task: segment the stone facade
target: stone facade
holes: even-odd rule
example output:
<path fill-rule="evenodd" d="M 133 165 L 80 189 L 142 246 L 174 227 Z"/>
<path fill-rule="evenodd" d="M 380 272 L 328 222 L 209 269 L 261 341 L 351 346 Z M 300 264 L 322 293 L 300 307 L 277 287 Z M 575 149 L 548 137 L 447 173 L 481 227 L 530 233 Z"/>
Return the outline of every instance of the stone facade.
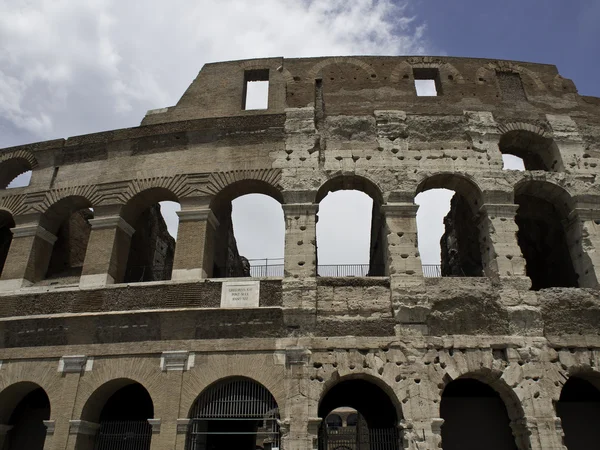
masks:
<path fill-rule="evenodd" d="M 600 417 L 592 394 L 582 411 L 565 391 L 569 385 L 600 387 L 600 181 L 600 99 L 584 96 L 551 65 L 477 59 L 425 57 L 339 57 L 298 59 L 273 58 L 206 64 L 176 106 L 149 112 L 138 127 L 7 148 L 0 151 L 0 178 L 4 186 L 25 169 L 34 171 L 29 187 L 0 190 L 0 236 L 8 250 L 0 281 L 0 440 L 17 449 L 26 427 L 42 426 L 43 444 L 28 442 L 28 448 L 91 450 L 118 395 L 128 389 L 140 411 L 147 395 L 151 413 L 139 413 L 148 426 L 151 450 L 192 449 L 190 434 L 199 396 L 225 380 L 248 379 L 265 387 L 276 403 L 278 440 L 264 445 L 285 450 L 325 450 L 322 421 L 334 408 L 349 407 L 363 415 L 368 430 L 392 429 L 395 449 L 478 448 L 532 450 L 580 449 L 593 440 L 594 425 L 581 432 L 568 423 Z M 239 257 L 231 229 L 231 200 L 249 193 L 267 194 L 282 204 L 286 228 L 284 277 L 259 279 L 258 308 L 220 308 L 221 284 Z M 327 192 L 355 188 L 374 198 L 369 277 L 317 277 L 316 213 Z M 417 242 L 415 195 L 434 188 L 450 188 L 458 194 L 446 222 L 444 277 L 424 278 Z M 180 203 L 178 241 L 168 241 L 154 205 L 162 200 Z M 269 81 L 267 110 L 243 110 L 246 82 Z M 138 258 L 161 263 L 161 275 L 136 283 L 126 274 Z M 417 97 L 414 79 L 433 79 L 438 96 Z M 523 157 L 526 171 L 503 171 L 502 154 Z M 464 414 L 494 410 L 499 416 L 487 423 L 484 412 L 470 419 L 476 430 L 460 429 Z M 484 443 L 491 422 L 504 425 L 504 437 Z M 28 408 L 37 411 L 39 425 L 26 422 Z M 81 268 L 62 275 L 56 265 Z"/>

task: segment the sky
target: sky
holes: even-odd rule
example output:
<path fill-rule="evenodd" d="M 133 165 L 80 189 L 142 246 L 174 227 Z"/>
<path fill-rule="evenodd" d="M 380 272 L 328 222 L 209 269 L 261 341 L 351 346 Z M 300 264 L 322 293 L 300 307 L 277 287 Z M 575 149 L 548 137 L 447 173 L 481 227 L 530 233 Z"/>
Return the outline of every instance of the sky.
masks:
<path fill-rule="evenodd" d="M 409 55 L 422 54 L 509 59 L 555 64 L 563 76 L 573 79 L 582 95 L 600 96 L 600 26 L 600 0 L 505 0 L 501 2 L 425 0 L 205 0 L 85 0 L 0 0 L 0 148 L 39 141 L 139 125 L 147 110 L 174 105 L 206 62 L 261 57 L 300 57 L 334 55 Z M 370 199 L 356 194 L 340 193 L 326 197 L 320 205 L 318 232 L 320 264 L 367 263 L 368 253 Z M 241 254 L 253 259 L 283 257 L 283 217 L 280 204 L 255 194 L 235 200 L 233 220 Z M 450 195 L 438 192 L 431 201 L 419 199 L 419 239 L 423 263 L 436 263 L 439 258 L 439 235 Z M 177 233 L 173 205 L 165 204 L 163 209 L 172 233 Z M 423 227 L 435 222 L 438 227 Z M 264 214 L 269 220 L 259 221 Z"/>

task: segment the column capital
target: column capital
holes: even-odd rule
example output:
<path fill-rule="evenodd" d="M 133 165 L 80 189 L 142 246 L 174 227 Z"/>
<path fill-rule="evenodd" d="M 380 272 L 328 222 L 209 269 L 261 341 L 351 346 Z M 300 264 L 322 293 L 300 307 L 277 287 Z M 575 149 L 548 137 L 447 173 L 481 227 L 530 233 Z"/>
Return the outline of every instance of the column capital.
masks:
<path fill-rule="evenodd" d="M 160 433 L 161 425 L 161 419 L 159 418 L 154 418 L 152 419 L 147 419 L 148 422 L 152 428 L 152 432 L 153 434 L 157 434 Z"/>
<path fill-rule="evenodd" d="M 70 426 L 69 430 L 69 434 L 78 434 L 94 436 L 97 432 L 100 426 L 98 423 L 91 422 L 83 420 L 70 420 L 69 422 Z"/>
<path fill-rule="evenodd" d="M 387 203 L 381 206 L 381 211 L 388 217 L 396 217 L 413 218 L 415 217 L 420 206 L 413 203 Z"/>
<path fill-rule="evenodd" d="M 193 209 L 188 209 L 177 211 L 177 213 L 180 222 L 191 222 L 206 221 L 212 225 L 215 229 L 219 226 L 219 222 L 213 212 L 210 208 L 195 208 Z"/>
<path fill-rule="evenodd" d="M 93 230 L 110 229 L 119 228 L 131 237 L 134 233 L 135 229 L 129 224 L 120 216 L 104 216 L 106 217 L 101 217 L 90 219 L 89 222 Z"/>
<path fill-rule="evenodd" d="M 11 230 L 14 238 L 36 236 L 51 244 L 52 245 L 56 242 L 57 238 L 56 236 L 41 226 L 37 224 L 27 224 L 14 227 Z"/>
<path fill-rule="evenodd" d="M 177 428 L 177 434 L 186 434 L 189 426 L 190 420 L 189 418 L 178 418 L 176 422 Z"/>
<path fill-rule="evenodd" d="M 319 203 L 295 203 L 289 204 L 282 204 L 282 208 L 286 216 L 297 215 L 314 215 L 318 212 L 319 208 Z"/>
<path fill-rule="evenodd" d="M 55 420 L 43 420 L 43 423 L 46 428 L 46 434 L 49 435 L 53 435 L 55 431 Z"/>

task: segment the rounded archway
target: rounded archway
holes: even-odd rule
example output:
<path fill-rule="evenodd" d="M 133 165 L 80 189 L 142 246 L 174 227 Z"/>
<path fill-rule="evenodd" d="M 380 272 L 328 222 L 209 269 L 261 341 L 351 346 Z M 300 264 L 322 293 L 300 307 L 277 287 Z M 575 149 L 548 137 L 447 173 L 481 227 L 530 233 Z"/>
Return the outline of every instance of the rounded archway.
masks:
<path fill-rule="evenodd" d="M 152 434 L 152 428 L 148 421 L 154 417 L 154 408 L 152 400 L 148 392 L 141 384 L 130 379 L 123 379 L 112 380 L 99 387 L 90 397 L 86 403 L 82 412 L 81 419 L 92 424 L 97 424 L 97 431 L 94 436 L 86 435 L 79 435 L 76 444 L 76 450 L 127 450 L 131 448 L 138 450 L 149 450 Z"/>
<path fill-rule="evenodd" d="M 5 264 L 8 254 L 12 240 L 12 233 L 11 228 L 15 227 L 15 223 L 11 213 L 5 210 L 0 210 L 0 274 L 1 274 Z"/>
<path fill-rule="evenodd" d="M 600 440 L 600 427 L 592 425 L 600 423 L 600 377 L 596 373 L 595 376 L 571 376 L 563 386 L 559 400 L 556 405 L 556 411 L 561 420 L 564 433 L 564 443 L 568 450 L 586 450 L 598 447 Z"/>
<path fill-rule="evenodd" d="M 487 384 L 472 378 L 459 378 L 449 383 L 444 389 L 440 406 L 440 415 L 444 422 L 442 426 L 442 445 L 445 450 L 479 450 L 483 448 L 487 450 L 518 450 L 510 425 L 510 420 L 505 403 L 497 392 Z"/>
<path fill-rule="evenodd" d="M 46 437 L 46 427 L 43 421 L 50 420 L 50 402 L 45 390 L 33 382 L 21 382 L 9 386 L 0 393 L 0 423 L 7 426 L 8 432 L 2 437 L 4 441 L 3 446 L 0 438 L 0 448 L 7 450 L 18 450 L 22 449 L 33 450 L 43 450 Z"/>
<path fill-rule="evenodd" d="M 482 236 L 480 210 L 482 203 L 482 193 L 478 186 L 466 176 L 452 173 L 437 173 L 426 178 L 417 186 L 415 201 L 419 206 L 417 214 L 417 223 L 419 250 L 423 262 L 424 276 L 438 276 L 479 277 L 483 275 L 486 265 L 483 257 L 482 244 Z"/>
<path fill-rule="evenodd" d="M 219 381 L 209 387 L 197 398 L 192 407 L 189 416 L 190 420 L 186 440 L 186 450 L 202 450 L 206 449 L 225 450 L 229 449 L 244 450 L 271 450 L 280 448 L 280 437 L 278 421 L 279 417 L 278 406 L 274 397 L 262 384 L 248 378 L 236 377 Z"/>
<path fill-rule="evenodd" d="M 20 187 L 28 185 L 31 177 L 23 177 L 24 174 L 31 174 L 34 164 L 37 164 L 33 156 L 28 157 L 14 157 L 6 160 L 0 163 L 0 189 L 5 189 L 12 186 L 14 181 L 22 181 L 17 185 Z M 18 178 L 20 180 L 14 180 Z"/>
<path fill-rule="evenodd" d="M 212 277 L 218 278 L 256 276 L 283 276 L 283 260 L 285 225 L 282 205 L 283 199 L 281 192 L 272 184 L 266 181 L 255 179 L 245 179 L 229 184 L 216 194 L 209 206 L 216 219 L 217 225 L 209 240 L 212 252 Z"/>
<path fill-rule="evenodd" d="M 319 405 L 318 414 L 323 420 L 319 434 L 319 450 L 333 450 L 341 446 L 345 446 L 359 450 L 398 450 L 402 448 L 397 427 L 400 418 L 399 408 L 385 391 L 376 384 L 364 379 L 345 379 L 332 386 L 323 396 Z M 345 413 L 353 417 L 351 426 L 346 419 L 346 427 L 341 428 L 337 426 L 339 421 L 330 418 L 335 415 L 339 416 Z"/>
<path fill-rule="evenodd" d="M 499 143 L 499 150 L 504 155 L 512 155 L 521 159 L 526 170 L 563 171 L 564 167 L 560 153 L 558 148 L 552 139 L 540 135 L 532 131 L 519 129 L 508 131 L 501 136 Z"/>
<path fill-rule="evenodd" d="M 121 270 L 122 274 L 119 281 L 130 283 L 167 280 L 171 278 L 176 242 L 169 232 L 168 227 L 161 210 L 161 203 L 170 202 L 178 204 L 179 200 L 175 194 L 168 189 L 160 187 L 153 187 L 139 192 L 128 201 L 121 211 L 121 217 L 133 228 L 128 247 L 124 245 L 119 251 L 127 255 L 122 261 L 126 262 Z"/>
<path fill-rule="evenodd" d="M 327 180 L 318 190 L 315 201 L 319 206 L 316 229 L 318 272 L 319 276 L 385 276 L 386 239 L 385 222 L 381 208 L 383 201 L 382 192 L 376 184 L 366 178 L 356 175 L 340 175 Z"/>
<path fill-rule="evenodd" d="M 531 290 L 537 290 L 552 287 L 580 287 L 580 275 L 576 270 L 575 261 L 579 261 L 583 254 L 581 246 L 581 230 L 578 226 L 577 220 L 573 221 L 569 220 L 575 204 L 568 192 L 559 186 L 548 182 L 527 180 L 518 184 L 515 188 L 515 202 L 518 206 L 515 221 L 518 227 L 517 240 L 526 263 L 526 274 L 530 277 L 532 284 Z"/>

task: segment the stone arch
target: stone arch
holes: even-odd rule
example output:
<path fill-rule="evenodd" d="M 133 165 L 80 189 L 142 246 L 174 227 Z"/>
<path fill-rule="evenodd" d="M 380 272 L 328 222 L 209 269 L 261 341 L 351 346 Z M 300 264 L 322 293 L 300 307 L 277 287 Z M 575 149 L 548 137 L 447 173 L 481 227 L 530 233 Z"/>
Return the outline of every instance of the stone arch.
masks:
<path fill-rule="evenodd" d="M 600 437 L 600 429 L 589 424 L 597 423 L 600 418 L 600 373 L 589 366 L 577 366 L 569 369 L 569 374 L 562 386 L 559 397 L 555 403 L 556 414 L 561 420 L 561 426 L 563 433 L 563 442 L 568 450 L 581 450 L 591 448 L 596 445 Z"/>
<path fill-rule="evenodd" d="M 15 227 L 15 221 L 12 214 L 9 210 L 0 207 L 0 275 L 3 270 L 10 247 L 12 240 L 12 233 L 11 228 Z"/>
<path fill-rule="evenodd" d="M 386 259 L 387 249 L 385 227 L 385 219 L 382 206 L 384 200 L 382 189 L 372 180 L 363 175 L 351 174 L 341 174 L 337 173 L 328 178 L 320 187 L 315 195 L 315 202 L 320 203 L 329 193 L 333 193 L 341 190 L 355 190 L 364 193 L 372 199 L 371 222 L 369 254 L 369 261 L 368 276 L 379 276 L 385 274 Z M 317 235 L 317 248 L 318 246 L 318 237 Z"/>
<path fill-rule="evenodd" d="M 211 175 L 211 183 L 209 192 L 213 193 L 210 202 L 210 208 L 216 219 L 216 225 L 213 236 L 208 240 L 212 246 L 212 265 L 210 269 L 213 277 L 237 277 L 249 275 L 249 266 L 246 258 L 239 253 L 233 227 L 232 214 L 233 208 L 232 201 L 238 198 L 250 194 L 261 194 L 270 197 L 280 204 L 284 204 L 284 199 L 278 183 L 281 173 L 272 171 L 262 171 L 258 173 L 240 171 Z M 280 226 L 285 226 L 283 222 Z"/>
<path fill-rule="evenodd" d="M 0 189 L 6 188 L 11 181 L 16 177 L 21 174 L 34 169 L 39 165 L 34 155 L 27 151 L 23 150 L 18 150 L 0 155 Z"/>
<path fill-rule="evenodd" d="M 501 153 L 514 155 L 522 159 L 526 170 L 564 171 L 564 164 L 558 147 L 552 138 L 549 132 L 539 125 L 520 122 L 514 122 L 503 124 L 498 126 L 498 130 L 501 134 L 498 146 Z"/>
<path fill-rule="evenodd" d="M 323 385 L 317 407 L 316 415 L 309 416 L 323 418 L 319 435 L 320 448 L 326 448 L 335 438 L 330 432 L 324 421 L 331 411 L 343 407 L 349 407 L 357 411 L 359 427 L 363 436 L 369 441 L 376 439 L 383 448 L 400 449 L 400 438 L 398 434 L 398 426 L 403 418 L 401 405 L 393 389 L 381 379 L 363 374 L 353 374 L 343 377 L 332 377 Z M 354 437 L 358 439 L 358 434 Z"/>
<path fill-rule="evenodd" d="M 454 379 L 446 374 L 440 404 L 440 417 L 445 421 L 442 427 L 442 445 L 449 450 L 463 449 L 476 449 L 481 448 L 483 436 L 472 437 L 473 441 L 468 441 L 471 434 L 464 430 L 465 426 L 471 427 L 474 419 L 483 421 L 475 428 L 485 430 L 493 439 L 487 442 L 486 448 L 526 450 L 530 448 L 528 433 L 524 422 L 525 413 L 519 398 L 514 390 L 501 377 L 501 372 L 486 369 L 465 373 Z M 502 408 L 506 414 L 506 421 L 504 430 L 496 426 L 502 422 Z M 459 417 L 465 412 L 472 416 Z"/>
<path fill-rule="evenodd" d="M 189 421 L 186 439 L 186 449 L 196 449 L 199 445 L 209 448 L 218 443 L 218 448 L 249 448 L 260 443 L 271 442 L 273 447 L 280 447 L 280 437 L 279 423 L 280 415 L 279 406 L 273 394 L 262 384 L 251 378 L 230 376 L 216 381 L 208 386 L 197 396 L 188 413 Z"/>
<path fill-rule="evenodd" d="M 24 448 L 34 450 L 42 450 L 46 437 L 46 427 L 43 421 L 49 421 L 51 414 L 51 405 L 49 397 L 45 390 L 38 384 L 30 381 L 20 381 L 4 388 L 0 393 L 0 424 L 10 427 L 7 434 L 0 436 L 0 445 L 7 450 L 16 450 Z"/>
<path fill-rule="evenodd" d="M 257 60 L 248 60 L 239 62 L 239 66 L 242 70 L 263 69 L 268 67 L 264 60 L 261 59 Z M 290 71 L 282 65 L 275 70 L 284 78 L 286 83 L 293 83 L 294 81 L 293 77 Z M 283 57 L 281 60 L 283 64 Z"/>
<path fill-rule="evenodd" d="M 518 73 L 522 75 L 526 75 L 535 85 L 538 90 L 545 91 L 546 87 L 537 74 L 534 72 L 510 61 L 497 61 L 493 62 L 490 62 L 478 68 L 476 74 L 476 79 L 478 84 L 484 84 L 486 81 L 480 81 L 481 79 L 486 80 L 486 73 L 498 71 L 506 71 Z"/>
<path fill-rule="evenodd" d="M 121 358 L 111 361 L 105 361 L 101 359 L 95 359 L 92 372 L 86 372 L 85 376 L 80 378 L 73 411 L 73 418 L 82 420 L 86 406 L 94 394 L 103 386 L 117 387 L 118 382 L 113 384 L 113 380 L 127 380 L 122 386 L 135 383 L 140 384 L 149 394 L 154 404 L 154 412 L 156 417 L 165 416 L 166 400 L 161 394 L 164 390 L 164 373 L 159 368 L 159 356 L 153 358 L 145 357 L 133 357 Z M 93 404 L 89 403 L 88 407 Z"/>
<path fill-rule="evenodd" d="M 536 290 L 548 287 L 579 287 L 583 284 L 587 287 L 593 287 L 598 283 L 590 269 L 589 257 L 584 251 L 581 243 L 583 233 L 582 224 L 574 208 L 575 202 L 567 189 L 551 181 L 526 178 L 515 184 L 515 203 L 519 206 L 515 218 L 518 228 L 517 239 L 526 262 L 526 272 L 532 281 L 532 289 Z"/>
<path fill-rule="evenodd" d="M 444 62 L 440 59 L 433 59 L 424 58 L 420 59 L 411 59 L 407 61 L 403 61 L 394 67 L 390 75 L 390 81 L 394 83 L 399 82 L 406 74 L 411 80 L 413 76 L 412 72 L 414 68 L 431 69 L 437 69 L 441 72 L 446 72 L 452 75 L 453 81 L 459 84 L 464 84 L 465 82 L 464 78 L 460 71 L 455 66 L 448 62 Z"/>
<path fill-rule="evenodd" d="M 180 405 L 180 417 L 188 417 L 194 403 L 198 397 L 199 393 L 203 392 L 210 386 L 222 380 L 230 378 L 243 378 L 250 379 L 263 386 L 272 394 L 278 405 L 281 417 L 287 417 L 286 404 L 287 395 L 284 380 L 285 366 L 273 364 L 273 354 L 247 356 L 239 355 L 230 355 L 226 358 L 220 357 L 210 357 L 207 365 L 200 370 L 195 369 L 190 372 L 187 382 L 183 384 Z"/>
<path fill-rule="evenodd" d="M 87 423 L 95 424 L 97 428 L 95 435 L 85 434 L 78 434 L 75 446 L 76 450 L 107 449 L 117 441 L 121 440 L 125 441 L 134 439 L 140 449 L 149 450 L 152 433 L 152 428 L 147 419 L 155 418 L 154 403 L 147 389 L 140 383 L 128 378 L 115 378 L 99 386 L 89 397 L 86 401 L 81 412 L 81 420 Z"/>
<path fill-rule="evenodd" d="M 415 195 L 431 189 L 449 189 L 455 192 L 450 202 L 450 211 L 444 219 L 445 231 L 440 241 L 441 259 L 441 276 L 460 276 L 475 277 L 482 276 L 489 266 L 489 262 L 486 258 L 487 254 L 483 251 L 487 237 L 485 230 L 485 214 L 481 209 L 483 202 L 482 190 L 472 178 L 462 174 L 443 172 L 442 173 L 426 174 L 418 184 Z"/>
<path fill-rule="evenodd" d="M 373 68 L 367 63 L 362 60 L 355 57 L 334 57 L 332 58 L 327 58 L 319 62 L 312 67 L 307 73 L 309 79 L 313 80 L 319 76 L 324 68 L 330 65 L 343 63 L 356 66 L 363 70 L 368 76 L 375 79 L 377 75 Z"/>
<path fill-rule="evenodd" d="M 26 195 L 24 194 L 19 194 L 17 195 L 0 198 L 0 208 L 8 211 L 14 217 L 25 214 L 29 208 L 25 203 Z"/>

